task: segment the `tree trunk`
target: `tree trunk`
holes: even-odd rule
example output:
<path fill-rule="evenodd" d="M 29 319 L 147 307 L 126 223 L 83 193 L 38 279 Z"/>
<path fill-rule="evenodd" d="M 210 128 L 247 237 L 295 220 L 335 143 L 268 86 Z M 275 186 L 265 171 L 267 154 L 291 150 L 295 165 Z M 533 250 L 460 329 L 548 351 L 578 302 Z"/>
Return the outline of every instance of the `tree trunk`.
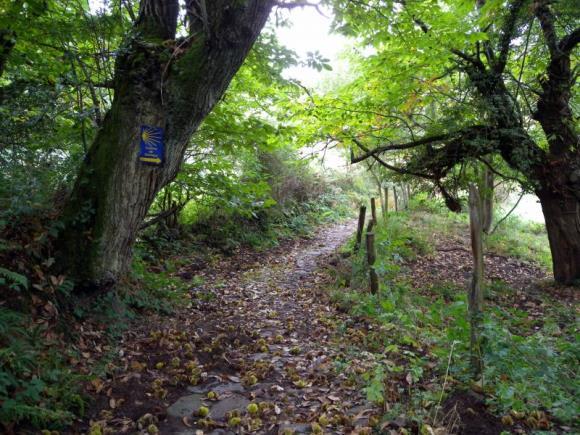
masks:
<path fill-rule="evenodd" d="M 15 40 L 16 36 L 14 32 L 8 29 L 0 29 L 0 77 L 3 75 L 7 62 L 9 56 L 15 45 Z"/>
<path fill-rule="evenodd" d="M 64 227 L 59 242 L 59 264 L 82 287 L 109 288 L 130 266 L 132 247 L 140 225 L 157 193 L 176 176 L 191 136 L 221 97 L 265 24 L 272 4 L 269 0 L 224 0 L 211 2 L 204 13 L 202 24 L 190 18 L 192 30 L 190 37 L 174 40 L 179 9 L 177 0 L 142 0 L 138 20 L 123 45 L 115 69 L 115 98 L 80 169 L 73 191 L 64 213 Z M 164 128 L 165 150 L 161 166 L 151 166 L 139 161 L 140 128 L 145 125 Z"/>
<path fill-rule="evenodd" d="M 552 255 L 554 279 L 563 284 L 580 284 L 580 201 L 572 196 L 565 197 L 551 193 L 539 192 L 538 194 L 542 207 Z"/>
<path fill-rule="evenodd" d="M 487 167 L 485 167 L 482 179 L 482 184 L 480 188 L 482 205 L 482 228 L 484 233 L 488 234 L 491 228 L 493 217 L 494 184 L 494 173 Z"/>
<path fill-rule="evenodd" d="M 394 202 L 394 206 L 395 212 L 398 212 L 399 207 L 398 198 L 396 187 L 393 187 Z"/>

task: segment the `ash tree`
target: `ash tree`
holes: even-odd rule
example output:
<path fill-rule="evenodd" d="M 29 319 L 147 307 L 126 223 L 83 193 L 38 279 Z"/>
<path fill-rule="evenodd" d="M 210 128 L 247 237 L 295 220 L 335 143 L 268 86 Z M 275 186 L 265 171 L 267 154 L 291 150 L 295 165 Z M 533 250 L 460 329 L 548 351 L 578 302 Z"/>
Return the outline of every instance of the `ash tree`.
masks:
<path fill-rule="evenodd" d="M 537 195 L 542 206 L 553 259 L 554 278 L 567 285 L 580 280 L 580 153 L 577 123 L 577 45 L 580 40 L 579 13 L 571 1 L 488 0 L 475 2 L 455 1 L 434 2 L 384 1 L 340 2 L 336 5 L 336 28 L 344 33 L 356 35 L 373 48 L 372 54 L 360 60 L 358 82 L 350 83 L 342 95 L 343 106 L 368 114 L 365 118 L 341 127 L 337 138 L 355 148 L 351 159 L 354 164 L 370 158 L 392 170 L 430 180 L 441 189 L 449 207 L 456 210 L 460 207 L 455 197 L 445 189 L 445 183 L 458 166 L 480 161 L 499 176 L 505 175 L 501 168 L 506 165 L 524 187 Z"/>

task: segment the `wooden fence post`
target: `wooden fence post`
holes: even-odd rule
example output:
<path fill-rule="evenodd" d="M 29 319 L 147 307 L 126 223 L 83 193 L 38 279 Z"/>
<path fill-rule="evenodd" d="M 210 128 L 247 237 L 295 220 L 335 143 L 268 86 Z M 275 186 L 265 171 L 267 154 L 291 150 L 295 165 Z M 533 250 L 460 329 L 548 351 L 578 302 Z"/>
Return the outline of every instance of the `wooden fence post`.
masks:
<path fill-rule="evenodd" d="M 371 203 L 371 212 L 372 220 L 375 222 L 377 222 L 376 209 L 376 202 L 374 197 L 370 199 Z"/>
<path fill-rule="evenodd" d="M 481 374 L 483 367 L 482 354 L 480 346 L 480 333 L 482 316 L 484 275 L 482 211 L 482 206 L 478 188 L 472 183 L 469 187 L 469 203 L 470 225 L 471 240 L 473 260 L 473 271 L 468 293 L 469 318 L 470 322 L 470 343 L 471 365 L 475 379 Z"/>
<path fill-rule="evenodd" d="M 367 232 L 366 235 L 367 260 L 369 268 L 370 292 L 375 295 L 379 290 L 378 277 L 374 268 L 374 264 L 376 259 L 376 254 L 374 242 L 374 232 Z M 371 223 L 369 225 L 372 230 Z"/>
<path fill-rule="evenodd" d="M 375 221 L 371 219 L 372 220 L 369 220 L 366 231 L 368 233 L 373 232 L 373 228 L 375 224 Z"/>
<path fill-rule="evenodd" d="M 379 195 L 381 211 L 381 213 L 384 217 L 385 204 L 383 192 L 383 190 L 381 186 L 380 185 L 378 189 Z"/>
<path fill-rule="evenodd" d="M 389 191 L 388 187 L 385 187 L 384 190 L 384 197 L 385 199 L 384 204 L 385 206 L 383 210 L 383 214 L 385 218 L 387 217 L 389 205 Z"/>
<path fill-rule="evenodd" d="M 357 231 L 355 247 L 355 251 L 358 251 L 359 248 L 362 240 L 362 236 L 363 232 L 366 213 L 366 206 L 362 205 L 359 211 L 359 215 Z"/>

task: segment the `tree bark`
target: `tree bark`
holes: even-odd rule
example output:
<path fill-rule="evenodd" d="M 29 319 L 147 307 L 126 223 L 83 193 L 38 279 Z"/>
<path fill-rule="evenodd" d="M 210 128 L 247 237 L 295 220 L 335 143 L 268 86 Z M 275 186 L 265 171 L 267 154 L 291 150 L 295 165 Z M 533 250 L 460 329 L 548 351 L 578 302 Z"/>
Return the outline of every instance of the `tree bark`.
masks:
<path fill-rule="evenodd" d="M 14 32 L 8 29 L 0 29 L 0 77 L 3 75 L 9 56 L 15 45 L 15 40 L 16 36 Z"/>
<path fill-rule="evenodd" d="M 491 228 L 493 217 L 494 184 L 494 173 L 487 167 L 485 167 L 482 179 L 482 185 L 480 189 L 482 205 L 482 228 L 484 233 L 488 234 Z"/>
<path fill-rule="evenodd" d="M 539 192 L 538 196 L 542 207 L 552 256 L 553 270 L 555 280 L 565 285 L 580 285 L 580 201 L 573 196 L 565 196 L 547 192 Z"/>
<path fill-rule="evenodd" d="M 211 2 L 203 19 L 204 28 L 185 38 L 174 40 L 179 10 L 177 0 L 143 0 L 140 5 L 140 13 L 133 30 L 124 42 L 115 69 L 115 98 L 80 169 L 73 191 L 64 213 L 64 228 L 58 241 L 60 264 L 79 286 L 92 289 L 112 286 L 129 268 L 133 244 L 138 230 L 156 194 L 176 176 L 190 138 L 223 94 L 264 26 L 272 5 L 271 0 L 224 0 Z M 164 163 L 160 166 L 147 166 L 138 160 L 141 125 L 161 127 L 164 131 L 165 143 Z"/>

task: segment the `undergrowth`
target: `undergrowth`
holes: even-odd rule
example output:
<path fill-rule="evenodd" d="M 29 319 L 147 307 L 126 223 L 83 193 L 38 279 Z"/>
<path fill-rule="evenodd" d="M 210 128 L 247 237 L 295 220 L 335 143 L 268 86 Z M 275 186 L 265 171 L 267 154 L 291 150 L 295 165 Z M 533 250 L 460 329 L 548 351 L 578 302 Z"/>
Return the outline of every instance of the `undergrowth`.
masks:
<path fill-rule="evenodd" d="M 577 425 L 578 393 L 580 386 L 576 373 L 580 355 L 575 315 L 566 303 L 542 293 L 533 296 L 540 298 L 543 315 L 530 319 L 524 308 L 510 303 L 509 299 L 516 291 L 497 281 L 488 284 L 483 333 L 484 372 L 475 385 L 469 367 L 469 327 L 466 290 L 454 283 L 435 283 L 427 288 L 413 289 L 402 273 L 406 264 L 423 254 L 431 252 L 436 237 L 457 237 L 467 230 L 467 219 L 464 215 L 448 214 L 437 205 L 414 202 L 412 211 L 389 214 L 387 219 L 375 226 L 377 258 L 375 268 L 379 276 L 380 290 L 378 295 L 367 294 L 368 284 L 364 247 L 352 256 L 352 268 L 347 279 L 339 273 L 338 284 L 350 283 L 350 289 L 340 288 L 332 292 L 333 301 L 352 315 L 376 324 L 364 339 L 365 350 L 373 352 L 377 363 L 373 372 L 366 373 L 361 377 L 368 399 L 380 404 L 392 401 L 385 409 L 384 422 L 393 419 L 402 414 L 420 424 L 443 425 L 440 405 L 453 390 L 475 388 L 484 394 L 490 409 L 509 423 L 516 414 L 524 426 L 533 429 L 546 428 L 547 422 L 539 420 L 538 411 L 547 411 L 554 421 L 570 426 Z M 511 245 L 506 255 L 516 255 L 517 246 L 524 246 L 528 236 L 542 241 L 546 234 L 533 225 L 524 224 L 514 219 L 489 242 L 489 250 Z M 546 265 L 540 249 L 522 253 L 523 257 Z M 354 244 L 352 240 L 345 250 L 352 250 Z M 361 349 L 352 349 L 353 355 L 357 355 Z"/>
<path fill-rule="evenodd" d="M 183 280 L 172 276 L 173 269 L 170 263 L 167 271 L 150 271 L 142 260 L 136 259 L 132 276 L 114 291 L 90 300 L 83 300 L 70 295 L 66 305 L 51 304 L 33 295 L 28 311 L 0 307 L 0 422 L 8 432 L 14 427 L 41 429 L 63 429 L 83 414 L 89 400 L 84 388 L 90 380 L 105 373 L 107 369 L 107 364 L 116 354 L 116 339 L 134 322 L 152 313 L 169 314 L 186 301 L 187 289 Z M 83 333 L 99 338 L 99 346 L 107 350 L 97 353 L 83 344 Z M 83 362 L 87 350 L 95 360 L 90 366 Z M 49 320 L 45 319 L 47 308 L 55 315 Z M 41 310 L 40 315 L 34 313 L 37 304 Z"/>
<path fill-rule="evenodd" d="M 547 270 L 552 270 L 552 261 L 550 247 L 544 225 L 542 223 L 528 222 L 522 220 L 516 216 L 510 216 L 498 226 L 497 230 L 487 237 L 486 241 L 488 249 L 496 253 L 538 263 Z"/>
<path fill-rule="evenodd" d="M 0 421 L 7 431 L 16 424 L 24 422 L 36 428 L 60 428 L 71 423 L 75 416 L 82 415 L 86 403 L 78 386 L 86 378 L 70 369 L 68 357 L 73 357 L 73 353 L 63 355 L 56 343 L 46 337 L 46 328 L 40 325 L 31 324 L 30 318 L 15 311 L 0 307 Z"/>
<path fill-rule="evenodd" d="M 241 246 L 248 246 L 254 249 L 266 249 L 277 245 L 281 240 L 296 237 L 310 236 L 318 225 L 352 216 L 352 198 L 347 194 L 340 191 L 329 191 L 311 200 L 302 202 L 291 200 L 286 201 L 283 205 L 263 209 L 252 214 L 239 214 L 236 210 L 215 208 L 211 205 L 197 204 L 192 203 L 183 213 L 183 224 L 187 232 L 194 235 L 194 243 L 218 249 L 223 252 L 230 253 Z"/>
<path fill-rule="evenodd" d="M 44 222 L 32 217 L 30 232 L 20 231 L 7 225 L 7 221 L 0 220 L 0 261 L 0 286 L 3 292 L 0 308 L 0 431 L 29 430 L 62 430 L 82 416 L 89 403 L 91 381 L 106 375 L 109 365 L 118 355 L 117 342 L 127 328 L 153 315 L 170 315 L 190 301 L 189 289 L 203 282 L 194 272 L 184 280 L 180 276 L 181 270 L 190 267 L 193 261 L 200 261 L 199 269 L 239 246 L 246 245 L 255 248 L 265 248 L 276 244 L 284 238 L 310 235 L 317 225 L 342 218 L 351 214 L 350 198 L 339 191 L 327 193 L 305 203 L 289 202 L 264 214 L 243 218 L 232 211 L 218 220 L 214 214 L 206 217 L 207 232 L 200 231 L 201 227 L 183 223 L 180 231 L 153 231 L 143 234 L 135 249 L 131 273 L 111 291 L 88 298 L 74 293 L 74 284 L 63 275 L 51 276 L 50 267 L 54 259 L 50 257 L 52 235 L 39 237 L 37 233 L 48 233 L 55 220 Z M 98 351 L 86 345 L 94 339 L 98 341 Z"/>

